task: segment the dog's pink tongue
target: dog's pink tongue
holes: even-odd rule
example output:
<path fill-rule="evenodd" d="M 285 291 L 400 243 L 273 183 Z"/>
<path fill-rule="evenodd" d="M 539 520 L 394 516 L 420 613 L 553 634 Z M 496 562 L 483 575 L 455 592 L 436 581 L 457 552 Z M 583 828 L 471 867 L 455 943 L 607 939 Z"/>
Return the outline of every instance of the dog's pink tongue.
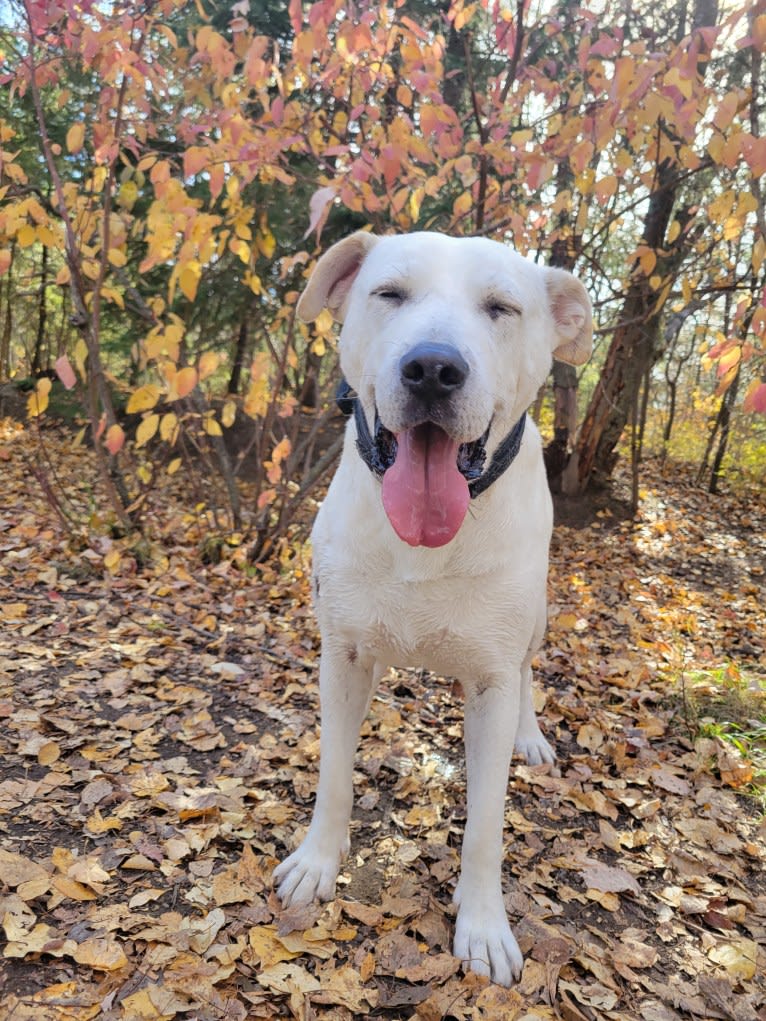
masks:
<path fill-rule="evenodd" d="M 467 481 L 457 469 L 458 443 L 451 439 L 443 430 L 432 424 L 425 424 L 397 435 L 398 447 L 395 463 L 384 474 L 382 485 L 383 506 L 394 529 L 401 539 L 413 546 L 439 547 L 449 542 L 456 534 L 465 516 L 470 498 Z"/>

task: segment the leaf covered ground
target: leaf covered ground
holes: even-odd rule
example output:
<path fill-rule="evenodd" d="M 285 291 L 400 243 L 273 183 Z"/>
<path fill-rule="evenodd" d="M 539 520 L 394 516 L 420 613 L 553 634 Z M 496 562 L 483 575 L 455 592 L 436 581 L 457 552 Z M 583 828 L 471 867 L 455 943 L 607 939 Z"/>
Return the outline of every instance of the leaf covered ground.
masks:
<path fill-rule="evenodd" d="M 386 677 L 365 727 L 357 760 L 352 849 L 332 904 L 282 912 L 269 883 L 272 867 L 295 843 L 309 820 L 318 767 L 317 688 L 318 639 L 309 602 L 305 549 L 266 569 L 247 569 L 243 546 L 231 543 L 218 563 L 204 563 L 201 517 L 181 510 L 139 555 L 122 539 L 77 549 L 64 535 L 29 474 L 25 434 L 8 424 L 0 437 L 0 920 L 0 1019 L 72 1019 L 394 1019 L 719 1019 L 741 1021 L 766 1017 L 766 826 L 753 787 L 759 779 L 756 743 L 723 741 L 717 705 L 746 706 L 743 730 L 763 735 L 765 501 L 751 492 L 710 498 L 678 468 L 647 470 L 642 511 L 636 522 L 620 521 L 607 510 L 586 526 L 556 528 L 552 552 L 549 635 L 537 667 L 537 698 L 547 736 L 558 749 L 558 768 L 514 766 L 506 806 L 505 900 L 526 961 L 521 984 L 508 991 L 461 973 L 450 952 L 454 913 L 450 904 L 465 816 L 460 692 L 447 680 L 405 671 Z M 85 478 L 87 454 L 62 448 L 66 475 Z"/>

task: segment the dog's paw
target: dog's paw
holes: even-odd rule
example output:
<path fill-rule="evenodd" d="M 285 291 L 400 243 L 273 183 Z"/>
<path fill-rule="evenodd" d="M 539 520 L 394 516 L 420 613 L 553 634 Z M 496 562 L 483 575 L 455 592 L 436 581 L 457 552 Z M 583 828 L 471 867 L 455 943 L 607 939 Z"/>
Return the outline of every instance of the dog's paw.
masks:
<path fill-rule="evenodd" d="M 520 727 L 515 739 L 514 751 L 525 758 L 528 765 L 538 765 L 544 763 L 555 764 L 556 758 L 554 750 L 542 734 L 535 720 L 534 726 Z"/>
<path fill-rule="evenodd" d="M 512 932 L 501 901 L 500 907 L 480 910 L 470 909 L 465 905 L 460 906 L 457 917 L 453 955 L 460 959 L 464 970 L 487 976 L 496 984 L 507 987 L 520 978 L 523 966 L 523 958 L 517 942 Z"/>
<path fill-rule="evenodd" d="M 336 881 L 343 853 L 342 849 L 328 853 L 321 850 L 308 837 L 296 851 L 275 868 L 272 877 L 277 887 L 277 894 L 284 907 L 308 905 L 314 900 L 327 901 L 334 897 Z"/>

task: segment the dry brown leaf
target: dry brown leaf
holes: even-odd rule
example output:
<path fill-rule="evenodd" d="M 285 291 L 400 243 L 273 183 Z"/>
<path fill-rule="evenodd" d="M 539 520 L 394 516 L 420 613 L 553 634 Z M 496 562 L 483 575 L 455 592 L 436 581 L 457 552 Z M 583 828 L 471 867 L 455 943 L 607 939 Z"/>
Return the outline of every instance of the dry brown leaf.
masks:
<path fill-rule="evenodd" d="M 636 895 L 640 895 L 640 887 L 635 877 L 624 868 L 609 866 L 598 862 L 584 867 L 581 871 L 584 880 L 588 888 L 603 893 L 610 893 L 629 892 Z"/>
<path fill-rule="evenodd" d="M 71 951 L 71 955 L 75 961 L 98 970 L 113 971 L 123 968 L 128 964 L 128 960 L 121 945 L 113 940 L 102 938 L 92 938 L 84 941 L 74 946 Z"/>
<path fill-rule="evenodd" d="M 378 1000 L 378 988 L 366 986 L 358 971 L 348 964 L 336 969 L 330 961 L 317 970 L 317 977 L 320 983 L 320 991 L 312 998 L 313 1002 L 340 1005 L 345 1007 L 356 1015 L 363 1015 L 376 1007 Z"/>
<path fill-rule="evenodd" d="M 50 886 L 51 879 L 46 869 L 24 856 L 0 848 L 0 877 L 5 884 L 12 888 L 17 888 L 18 895 L 24 900 L 31 900 L 47 891 Z"/>
<path fill-rule="evenodd" d="M 743 938 L 740 939 L 722 942 L 715 945 L 707 951 L 708 958 L 716 964 L 721 965 L 730 977 L 738 981 L 749 980 L 755 976 L 758 956 L 758 946 L 754 940 Z"/>

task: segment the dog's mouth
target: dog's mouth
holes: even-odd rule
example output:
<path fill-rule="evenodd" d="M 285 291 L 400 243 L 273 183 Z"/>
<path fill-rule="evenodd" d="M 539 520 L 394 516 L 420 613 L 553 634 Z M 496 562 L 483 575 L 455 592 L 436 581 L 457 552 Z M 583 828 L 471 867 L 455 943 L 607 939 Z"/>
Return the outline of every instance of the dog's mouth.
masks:
<path fill-rule="evenodd" d="M 470 499 L 469 482 L 480 476 L 484 466 L 489 427 L 480 439 L 460 444 L 436 423 L 428 421 L 394 434 L 383 426 L 376 412 L 374 443 L 377 466 L 383 476 L 382 497 L 384 508 L 394 529 L 402 540 L 413 546 L 439 547 L 452 540 L 463 522 Z"/>

